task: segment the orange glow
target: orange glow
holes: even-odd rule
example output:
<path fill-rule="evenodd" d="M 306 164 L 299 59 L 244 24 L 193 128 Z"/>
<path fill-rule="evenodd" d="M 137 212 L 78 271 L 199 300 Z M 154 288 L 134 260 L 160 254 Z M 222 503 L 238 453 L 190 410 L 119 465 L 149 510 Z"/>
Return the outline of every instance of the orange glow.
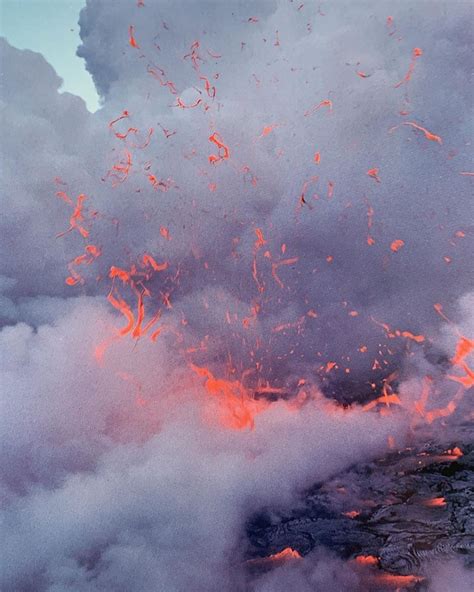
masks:
<path fill-rule="evenodd" d="M 160 235 L 166 239 L 167 241 L 171 240 L 169 230 L 167 227 L 162 227 L 164 226 L 160 227 Z"/>
<path fill-rule="evenodd" d="M 376 324 L 384 329 L 388 338 L 392 339 L 398 337 L 403 337 L 409 339 L 418 343 L 422 343 L 425 341 L 425 337 L 422 335 L 416 335 L 409 331 L 392 330 L 390 326 L 387 324 L 379 321 L 373 317 L 370 319 Z"/>
<path fill-rule="evenodd" d="M 375 179 L 375 181 L 379 183 L 381 182 L 379 176 L 378 177 L 379 169 L 377 168 L 372 168 L 367 171 L 367 175 L 374 179 Z"/>
<path fill-rule="evenodd" d="M 319 165 L 321 160 L 321 156 L 319 151 L 314 154 L 314 162 Z"/>
<path fill-rule="evenodd" d="M 376 557 L 371 555 L 361 555 L 354 558 L 355 562 L 361 565 L 372 566 L 377 566 L 380 560 Z"/>
<path fill-rule="evenodd" d="M 272 263 L 272 276 L 277 284 L 283 289 L 284 285 L 277 273 L 277 270 L 280 266 L 285 265 L 292 265 L 298 262 L 298 257 L 293 257 L 295 258 L 290 258 L 281 260 L 277 262 Z"/>
<path fill-rule="evenodd" d="M 165 72 L 161 68 L 155 67 L 148 65 L 147 68 L 147 72 L 160 83 L 160 86 L 167 87 L 171 94 L 175 95 L 177 94 L 177 90 L 174 82 L 165 79 Z M 170 137 L 166 133 L 164 129 L 166 137 Z M 174 133 L 170 135 L 172 135 L 177 132 L 172 132 Z"/>
<path fill-rule="evenodd" d="M 327 99 L 325 99 L 305 112 L 304 115 L 305 117 L 311 115 L 319 109 L 319 108 L 324 107 L 328 107 L 328 111 L 330 112 L 332 111 L 332 107 L 333 105 L 331 100 Z"/>
<path fill-rule="evenodd" d="M 433 307 L 438 314 L 445 320 L 448 322 L 451 322 L 449 318 L 443 313 L 443 308 L 441 304 L 437 303 L 433 305 Z"/>
<path fill-rule="evenodd" d="M 230 151 L 228 147 L 224 143 L 222 139 L 219 134 L 215 132 L 208 138 L 210 142 L 214 143 L 218 149 L 218 155 L 209 155 L 209 161 L 211 164 L 215 164 L 220 161 L 230 158 Z"/>
<path fill-rule="evenodd" d="M 200 76 L 200 80 L 204 80 L 206 93 L 207 93 L 210 98 L 215 98 L 216 94 L 216 90 L 215 86 L 212 86 L 209 81 L 205 76 Z"/>
<path fill-rule="evenodd" d="M 403 84 L 409 82 L 414 71 L 415 67 L 415 62 L 417 58 L 423 55 L 423 51 L 419 48 L 414 48 L 412 52 L 412 58 L 407 72 L 402 80 L 395 85 L 395 89 L 399 87 Z"/>
<path fill-rule="evenodd" d="M 275 554 L 271 555 L 267 558 L 269 561 L 276 562 L 291 560 L 297 559 L 301 559 L 302 557 L 300 553 L 290 547 L 288 547 Z"/>
<path fill-rule="evenodd" d="M 334 182 L 330 181 L 328 181 L 328 188 L 327 195 L 328 199 L 332 198 L 334 193 Z"/>
<path fill-rule="evenodd" d="M 84 206 L 84 202 L 88 199 L 86 195 L 80 194 L 77 199 L 73 212 L 69 220 L 70 227 L 65 231 L 57 235 L 57 238 L 61 237 L 74 230 L 75 229 L 80 233 L 83 238 L 87 238 L 89 235 L 89 231 L 80 223 L 84 221 L 84 214 L 83 210 Z M 67 203 L 68 196 L 62 192 L 58 192 L 61 194 L 59 196 L 64 199 Z"/>
<path fill-rule="evenodd" d="M 208 394 L 215 398 L 223 408 L 223 412 L 222 422 L 225 427 L 236 430 L 248 429 L 254 429 L 254 416 L 263 410 L 268 404 L 263 401 L 253 399 L 243 385 L 238 381 L 230 381 L 223 379 L 217 379 L 207 367 L 198 367 L 191 363 L 190 367 L 197 375 L 205 379 L 205 388 Z"/>
<path fill-rule="evenodd" d="M 470 368 L 465 363 L 459 364 L 466 373 L 466 375 L 462 376 L 448 375 L 448 378 L 461 384 L 464 388 L 468 389 L 469 388 L 474 387 L 474 371 Z"/>
<path fill-rule="evenodd" d="M 422 335 L 415 335 L 412 333 L 408 331 L 401 331 L 401 336 L 414 341 L 418 343 L 422 343 L 425 341 L 425 337 Z"/>
<path fill-rule="evenodd" d="M 413 122 L 404 122 L 400 125 L 403 125 L 410 126 L 418 130 L 422 131 L 426 138 L 426 139 L 437 142 L 437 143 L 442 144 L 442 140 L 441 137 L 430 132 L 425 128 Z"/>
<path fill-rule="evenodd" d="M 134 34 L 134 27 L 135 26 L 131 25 L 129 27 L 129 44 L 134 48 L 139 49 L 139 47 L 135 39 Z"/>
<path fill-rule="evenodd" d="M 296 321 L 292 323 L 287 323 L 281 324 L 277 326 L 272 329 L 272 333 L 278 333 L 285 330 L 290 329 L 297 329 L 299 332 L 305 321 L 305 316 L 302 316 Z"/>
<path fill-rule="evenodd" d="M 453 365 L 459 365 L 464 359 L 466 357 L 474 350 L 474 341 L 467 338 L 467 337 L 462 336 L 458 342 L 454 358 L 452 360 Z"/>
<path fill-rule="evenodd" d="M 267 136 L 277 127 L 279 127 L 275 124 L 273 125 L 265 126 L 263 129 L 262 133 L 257 137 L 259 138 L 265 137 Z"/>
<path fill-rule="evenodd" d="M 367 225 L 368 229 L 367 238 L 367 243 L 369 246 L 373 246 L 375 244 L 375 240 L 371 234 L 371 231 L 373 224 L 374 209 L 373 208 L 370 204 L 366 198 L 365 200 L 367 207 Z"/>
<path fill-rule="evenodd" d="M 390 403 L 391 404 L 401 405 L 401 401 L 399 397 L 395 394 L 389 394 L 384 391 L 384 394 L 376 399 L 365 405 L 361 408 L 365 411 L 367 411 L 373 408 L 382 403 L 386 405 L 386 407 L 390 407 Z"/>
<path fill-rule="evenodd" d="M 126 110 L 124 110 L 120 116 L 108 123 L 109 127 L 109 128 L 113 128 L 114 124 L 121 120 L 129 117 L 129 112 Z"/>
<path fill-rule="evenodd" d="M 259 228 L 255 228 L 255 233 L 257 237 L 257 239 L 254 244 L 256 249 L 258 249 L 265 245 L 267 241 L 264 238 L 262 230 Z"/>
<path fill-rule="evenodd" d="M 405 244 L 404 241 L 400 239 L 396 239 L 391 243 L 390 247 L 393 252 L 398 252 L 404 245 Z"/>
<path fill-rule="evenodd" d="M 119 335 L 123 336 L 130 333 L 135 323 L 134 315 L 128 304 L 119 296 L 115 297 L 113 293 L 113 286 L 107 297 L 107 299 L 112 305 L 115 309 L 122 313 L 128 322 L 126 326 L 119 330 Z"/>
<path fill-rule="evenodd" d="M 145 266 L 150 266 L 152 267 L 154 271 L 163 271 L 167 269 L 168 268 L 168 264 L 169 263 L 165 262 L 161 264 L 158 264 L 152 256 L 148 254 L 144 254 L 142 259 L 144 267 Z"/>
<path fill-rule="evenodd" d="M 426 507 L 435 508 L 441 507 L 442 508 L 446 507 L 446 501 L 444 497 L 438 497 L 430 499 L 422 501 L 422 505 Z"/>
<path fill-rule="evenodd" d="M 425 418 L 428 424 L 432 423 L 437 419 L 438 419 L 450 416 L 456 410 L 458 401 L 463 397 L 463 389 L 460 388 L 449 403 L 445 407 L 428 410 L 425 409 L 429 393 L 429 388 L 431 381 L 430 379 L 426 379 L 420 400 L 416 403 L 415 408 L 420 415 Z M 467 388 L 474 385 L 474 373 L 473 373 L 471 386 L 470 384 L 465 385 L 464 381 L 469 382 L 469 376 L 465 377 L 460 377 L 448 376 L 451 380 L 455 380 Z"/>
<path fill-rule="evenodd" d="M 198 99 L 193 103 L 189 105 L 184 104 L 182 100 L 178 97 L 176 101 L 176 106 L 183 109 L 188 109 L 197 107 L 198 105 L 202 103 L 202 99 L 200 98 Z"/>
<path fill-rule="evenodd" d="M 132 158 L 131 153 L 127 150 L 125 150 L 125 160 L 126 161 L 122 160 L 118 163 L 113 165 L 112 169 L 107 173 L 107 177 L 111 176 L 114 181 L 112 184 L 114 187 L 122 183 L 127 179 L 131 169 L 132 165 Z M 116 173 L 121 173 L 121 176 Z"/>
<path fill-rule="evenodd" d="M 352 510 L 353 511 L 344 512 L 343 515 L 351 519 L 353 519 L 360 515 L 360 511 Z"/>
<path fill-rule="evenodd" d="M 376 585 L 380 585 L 395 589 L 396 590 L 400 590 L 407 587 L 412 586 L 426 579 L 420 576 L 408 575 L 398 575 L 386 573 L 381 574 L 373 575 L 373 580 L 375 580 Z"/>
<path fill-rule="evenodd" d="M 290 547 L 288 547 L 277 553 L 270 555 L 267 557 L 262 557 L 249 560 L 245 562 L 248 565 L 259 567 L 270 565 L 276 567 L 285 563 L 300 560 L 302 557 L 300 553 Z"/>
<path fill-rule="evenodd" d="M 188 58 L 190 58 L 193 64 L 193 68 L 197 71 L 199 70 L 199 61 L 203 61 L 201 57 L 199 55 L 197 50 L 199 49 L 200 45 L 199 41 L 197 40 L 192 43 L 192 44 L 190 48 L 191 52 L 185 55 L 183 58 L 185 60 Z"/>
<path fill-rule="evenodd" d="M 449 449 L 447 450 L 445 455 L 443 455 L 443 458 L 447 460 L 455 460 L 463 456 L 463 454 L 462 450 L 458 447 L 454 447 L 453 449 Z"/>

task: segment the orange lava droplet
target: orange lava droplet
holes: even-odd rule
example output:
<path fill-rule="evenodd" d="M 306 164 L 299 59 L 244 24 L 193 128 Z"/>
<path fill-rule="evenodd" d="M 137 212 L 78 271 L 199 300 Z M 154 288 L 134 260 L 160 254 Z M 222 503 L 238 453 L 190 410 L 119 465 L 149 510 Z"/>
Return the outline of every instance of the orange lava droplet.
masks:
<path fill-rule="evenodd" d="M 380 183 L 380 179 L 378 175 L 379 171 L 379 169 L 377 168 L 372 168 L 367 171 L 367 175 L 374 179 L 375 179 L 376 182 Z"/>
<path fill-rule="evenodd" d="M 378 565 L 379 561 L 380 560 L 376 557 L 371 555 L 361 555 L 354 558 L 355 562 L 361 565 L 367 565 L 374 566 Z"/>
<path fill-rule="evenodd" d="M 178 97 L 176 101 L 176 106 L 182 109 L 189 109 L 197 107 L 198 105 L 202 103 L 202 99 L 198 98 L 195 102 L 189 105 L 184 104 L 182 100 Z"/>
<path fill-rule="evenodd" d="M 360 515 L 360 511 L 352 510 L 353 511 L 343 512 L 343 515 L 351 519 L 353 519 L 358 516 Z"/>
<path fill-rule="evenodd" d="M 288 562 L 293 562 L 302 559 L 301 554 L 297 551 L 290 547 L 288 547 L 277 553 L 264 557 L 249 560 L 245 563 L 248 565 L 252 565 L 262 567 L 266 565 L 270 564 L 276 567 Z"/>
<path fill-rule="evenodd" d="M 390 407 L 390 403 L 391 404 L 401 405 L 401 401 L 399 397 L 395 394 L 389 394 L 384 391 L 384 394 L 367 404 L 362 407 L 363 411 L 367 411 L 375 407 L 379 404 L 383 403 L 386 407 Z"/>
<path fill-rule="evenodd" d="M 277 126 L 275 125 L 264 126 L 262 133 L 258 136 L 260 138 L 268 136 Z"/>
<path fill-rule="evenodd" d="M 129 44 L 133 47 L 137 49 L 139 49 L 139 47 L 135 39 L 134 34 L 134 27 L 135 26 L 131 25 L 129 27 Z"/>
<path fill-rule="evenodd" d="M 474 341 L 462 335 L 458 342 L 456 349 L 455 356 L 453 357 L 452 362 L 455 365 L 459 365 L 474 349 Z"/>
<path fill-rule="evenodd" d="M 218 149 L 218 155 L 209 155 L 209 163 L 214 164 L 222 160 L 228 159 L 230 156 L 230 151 L 228 147 L 224 143 L 222 139 L 219 134 L 215 132 L 208 138 L 210 142 L 214 143 Z"/>
<path fill-rule="evenodd" d="M 390 247 L 393 252 L 398 252 L 404 245 L 405 244 L 403 240 L 399 239 L 396 240 L 395 240 L 391 243 Z"/>
<path fill-rule="evenodd" d="M 259 228 L 255 228 L 255 233 L 257 237 L 257 239 L 254 244 L 255 248 L 258 249 L 265 245 L 267 241 L 264 238 L 262 230 Z"/>
<path fill-rule="evenodd" d="M 298 551 L 291 548 L 292 547 L 288 547 L 277 553 L 272 555 L 268 558 L 274 561 L 274 560 L 278 560 L 285 559 L 283 560 L 292 559 L 301 559 L 301 555 Z"/>
<path fill-rule="evenodd" d="M 334 183 L 333 181 L 329 181 L 328 184 L 328 188 L 327 195 L 328 199 L 331 199 L 333 197 L 334 191 Z"/>
<path fill-rule="evenodd" d="M 401 336 L 414 341 L 418 343 L 422 343 L 425 341 L 425 337 L 422 335 L 415 335 L 412 333 L 408 331 L 402 331 L 400 334 Z"/>
<path fill-rule="evenodd" d="M 460 364 L 461 368 L 465 371 L 466 375 L 462 376 L 448 375 L 448 378 L 461 384 L 465 389 L 470 389 L 468 388 L 474 387 L 474 371 L 466 364 L 462 363 L 464 364 Z M 452 413 L 451 409 L 454 410 L 455 406 L 452 401 L 448 410 Z"/>
<path fill-rule="evenodd" d="M 412 51 L 412 56 L 410 64 L 408 70 L 403 79 L 393 87 L 398 88 L 403 84 L 409 82 L 411 78 L 415 68 L 415 62 L 417 58 L 423 55 L 423 51 L 419 48 L 415 47 Z"/>
<path fill-rule="evenodd" d="M 333 105 L 331 100 L 327 99 L 325 99 L 305 112 L 304 115 L 306 117 L 311 115 L 320 108 L 323 107 L 328 107 L 328 111 L 330 112 L 332 111 L 332 107 Z"/>
<path fill-rule="evenodd" d="M 209 80 L 204 76 L 200 76 L 200 80 L 204 80 L 205 85 L 205 89 L 208 96 L 213 99 L 216 95 L 216 87 L 210 84 Z"/>
<path fill-rule="evenodd" d="M 422 503 L 423 506 L 433 508 L 441 507 L 442 508 L 446 507 L 446 501 L 444 497 L 436 497 L 438 498 L 427 499 L 429 500 L 424 500 Z"/>
<path fill-rule="evenodd" d="M 376 585 L 392 588 L 396 590 L 401 590 L 407 588 L 405 587 L 413 586 L 418 583 L 423 581 L 425 578 L 421 576 L 407 575 L 398 575 L 386 573 L 374 575 L 372 579 Z"/>
<path fill-rule="evenodd" d="M 463 452 L 459 447 L 455 447 L 451 450 L 448 450 L 447 452 L 457 457 L 459 457 L 463 456 Z"/>
<path fill-rule="evenodd" d="M 410 126 L 417 130 L 422 131 L 426 138 L 426 139 L 437 142 L 437 143 L 442 144 L 442 140 L 441 137 L 430 132 L 425 128 L 419 125 L 414 122 L 404 122 L 400 125 L 403 125 Z"/>
<path fill-rule="evenodd" d="M 321 156 L 319 151 L 314 154 L 314 162 L 319 165 L 321 160 Z"/>
<path fill-rule="evenodd" d="M 169 263 L 165 262 L 161 264 L 158 264 L 152 256 L 148 254 L 144 254 L 142 259 L 144 267 L 148 266 L 152 267 L 154 271 L 163 271 L 167 269 L 168 268 L 168 264 Z"/>
<path fill-rule="evenodd" d="M 124 110 L 120 116 L 113 120 L 109 122 L 108 126 L 111 128 L 115 125 L 114 124 L 121 120 L 129 117 L 129 112 L 126 110 Z"/>
<path fill-rule="evenodd" d="M 160 235 L 169 241 L 171 238 L 169 233 L 169 229 L 166 227 L 162 227 L 164 226 L 160 227 Z"/>

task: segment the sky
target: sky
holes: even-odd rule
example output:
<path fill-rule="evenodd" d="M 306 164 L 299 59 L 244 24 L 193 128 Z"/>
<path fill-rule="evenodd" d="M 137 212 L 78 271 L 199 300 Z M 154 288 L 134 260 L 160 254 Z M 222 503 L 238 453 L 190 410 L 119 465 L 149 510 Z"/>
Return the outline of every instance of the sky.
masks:
<path fill-rule="evenodd" d="M 76 49 L 80 42 L 78 23 L 79 12 L 85 5 L 85 0 L 0 0 L 0 36 L 4 36 L 11 44 L 20 49 L 28 49 L 42 53 L 53 66 L 64 82 L 61 90 L 70 92 L 82 97 L 86 101 L 89 111 L 94 111 L 99 107 L 98 96 L 90 76 L 84 66 L 84 61 L 76 56 Z"/>

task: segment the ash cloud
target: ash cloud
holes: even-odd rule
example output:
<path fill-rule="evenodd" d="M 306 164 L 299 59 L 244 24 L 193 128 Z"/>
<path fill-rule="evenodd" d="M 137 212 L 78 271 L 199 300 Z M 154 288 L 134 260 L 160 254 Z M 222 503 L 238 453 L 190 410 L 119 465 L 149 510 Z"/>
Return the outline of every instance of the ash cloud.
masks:
<path fill-rule="evenodd" d="M 382 418 L 356 408 L 333 415 L 320 397 L 296 414 L 281 400 L 257 417 L 254 432 L 232 433 L 208 420 L 220 412 L 181 353 L 205 342 L 193 360 L 222 375 L 230 360 L 238 376 L 256 366 L 248 387 L 265 382 L 293 393 L 300 378 L 345 401 L 365 399 L 372 385 L 398 369 L 407 401 L 421 386 L 420 375 L 429 370 L 443 384 L 457 336 L 432 309 L 439 302 L 455 323 L 464 321 L 471 297 L 472 203 L 469 153 L 472 125 L 472 89 L 469 84 L 472 6 L 466 3 L 344 2 L 299 5 L 293 2 L 153 2 L 87 2 L 79 17 L 82 43 L 78 50 L 102 95 L 103 107 L 92 116 L 81 99 L 58 91 L 61 80 L 41 55 L 13 48 L 2 39 L 2 174 L 4 201 L 0 235 L 2 390 L 2 495 L 6 503 L 2 577 L 5 590 L 44 591 L 119 590 L 246 590 L 244 524 L 257 509 L 291 503 L 303 489 L 356 462 L 383 453 L 390 434 L 403 446 L 409 422 L 401 412 Z M 169 331 L 156 342 L 114 341 L 102 367 L 93 358 L 94 349 L 121 322 L 106 303 L 110 265 L 128 267 L 146 252 L 169 264 L 169 272 L 155 276 L 148 286 L 159 306 L 159 293 L 170 291 L 173 309 L 162 312 Z M 88 195 L 91 237 L 103 253 L 85 272 L 85 286 L 66 287 L 67 264 L 85 248 L 77 233 L 56 237 L 68 228 L 70 206 L 54 196 L 57 191 Z M 301 582 L 301 588 L 358 585 L 357 575 L 346 565 L 331 584 L 338 560 L 321 557 L 317 567 L 286 567 L 255 582 L 257 592 L 276 590 L 286 578 Z M 131 127 L 155 130 L 146 149 L 134 149 L 129 179 L 113 187 L 113 167 L 123 161 L 126 144 L 113 134 Z M 199 39 L 200 72 L 217 87 L 211 110 L 177 108 L 177 95 L 187 104 L 203 97 L 203 82 L 187 54 Z M 212 167 L 207 159 L 217 148 L 207 140 L 216 130 L 230 148 L 231 158 Z M 425 337 L 423 345 L 390 338 L 373 319 Z M 162 68 L 178 90 L 175 96 L 148 72 Z M 422 50 L 409 83 L 393 88 L 406 75 L 415 46 Z M 443 139 L 439 145 L 402 121 L 414 121 Z M 147 177 L 150 173 L 170 182 L 168 191 L 153 190 Z M 111 130 L 108 124 L 126 109 L 131 116 Z M 276 280 L 270 264 L 286 258 L 296 262 L 278 267 Z M 256 251 L 256 228 L 261 228 L 266 244 Z M 328 98 L 333 102 L 308 116 L 304 113 Z M 262 294 L 251 274 L 255 256 Z M 389 248 L 395 239 L 405 241 L 398 253 Z M 131 24 L 139 49 L 128 44 Z M 331 373 L 320 370 L 329 361 L 338 363 Z M 366 172 L 377 167 L 380 184 Z M 160 235 L 160 227 L 168 227 L 171 241 Z M 368 228 L 368 208 L 373 208 L 372 226 Z M 160 126 L 177 134 L 166 138 Z M 372 370 L 375 357 L 383 368 Z M 393 15 L 393 30 L 385 21 Z"/>
<path fill-rule="evenodd" d="M 173 300 L 195 337 L 204 338 L 207 328 L 218 324 L 221 337 L 214 354 L 216 369 L 224 363 L 218 352 L 227 350 L 243 370 L 249 365 L 251 346 L 242 347 L 242 318 L 256 300 L 264 300 L 253 331 L 270 346 L 257 352 L 264 378 L 284 386 L 308 371 L 321 382 L 319 368 L 328 358 L 339 364 L 324 387 L 331 395 L 338 392 L 335 382 L 365 397 L 368 377 L 382 342 L 383 371 L 372 373 L 375 380 L 401 366 L 407 342 L 388 341 L 373 317 L 398 329 L 434 336 L 441 321 L 433 310 L 434 301 L 450 307 L 471 286 L 469 256 L 472 249 L 471 178 L 458 174 L 470 167 L 471 89 L 462 82 L 468 75 L 471 32 L 467 24 L 470 8 L 464 3 L 431 3 L 429 11 L 404 4 L 338 2 L 320 11 L 310 3 L 300 10 L 291 2 L 234 3 L 187 3 L 184 16 L 171 2 L 149 2 L 144 8 L 122 1 L 112 10 L 109 2 L 89 2 L 80 17 L 82 44 L 79 50 L 103 97 L 104 108 L 92 117 L 79 100 L 56 92 L 59 81 L 38 56 L 6 49 L 6 119 L 6 187 L 9 201 L 4 222 L 5 276 L 17 279 L 13 297 L 35 294 L 68 295 L 59 261 L 69 262 L 81 247 L 76 237 L 54 238 L 67 227 L 67 208 L 54 197 L 53 177 L 60 175 L 73 195 L 88 194 L 90 207 L 103 215 L 95 220 L 93 235 L 105 248 L 93 271 L 103 278 L 111 264 L 127 265 L 146 250 L 162 257 L 181 270 L 180 284 L 173 287 Z M 132 113 L 121 132 L 129 126 L 156 130 L 146 151 L 134 150 L 134 163 L 129 180 L 113 189 L 107 174 L 123 155 L 124 146 L 106 126 L 125 109 Z M 211 111 L 175 108 L 177 95 L 191 105 L 203 84 L 200 74 L 213 81 L 218 91 Z M 11 94 L 28 83 L 25 68 L 14 65 L 21 57 L 43 71 L 36 93 L 23 93 L 20 103 Z M 207 158 L 216 147 L 207 140 L 211 131 L 218 131 L 231 150 L 231 159 L 212 167 Z M 258 255 L 258 272 L 265 289 L 262 299 L 251 273 L 255 228 L 261 228 L 267 243 Z M 238 311 L 238 326 L 231 326 L 205 302 L 208 290 L 218 292 L 223 310 Z M 167 192 L 152 190 L 144 167 L 161 179 L 174 180 Z M 442 137 L 443 145 L 427 140 L 421 131 L 400 124 L 410 119 Z M 161 67 L 178 91 L 174 96 L 148 72 Z M 296 264 L 277 268 L 282 285 L 273 277 L 266 249 L 273 260 L 297 258 Z M 423 49 L 410 81 L 394 89 L 407 73 L 414 47 Z M 195 40 L 201 41 L 199 74 L 186 56 Z M 333 111 L 323 107 L 306 118 L 304 113 L 326 98 L 333 102 Z M 92 273 L 86 291 L 105 293 L 104 282 L 95 283 Z M 159 235 L 159 227 L 168 226 L 173 240 L 165 244 Z M 128 42 L 130 24 L 140 49 L 131 48 Z M 373 166 L 379 169 L 380 184 L 366 174 Z M 304 318 L 301 328 L 274 329 Z M 41 146 L 32 160 L 24 144 Z M 178 133 L 166 140 L 157 124 Z M 39 248 L 33 253 L 25 247 L 33 235 Z M 39 114 L 26 125 L 21 110 Z M 397 239 L 405 243 L 396 254 L 389 247 Z M 393 13 L 394 36 L 385 23 Z M 276 126 L 268 136 L 259 137 L 268 125 Z M 312 162 L 315 151 L 321 152 L 321 165 Z M 334 197 L 327 199 L 329 182 L 334 183 Z M 306 183 L 306 206 L 298 207 Z M 372 227 L 368 229 L 368 208 L 373 208 Z M 376 244 L 366 244 L 369 232 Z M 305 316 L 313 309 L 319 317 Z M 357 349 L 367 346 L 364 356 Z"/>

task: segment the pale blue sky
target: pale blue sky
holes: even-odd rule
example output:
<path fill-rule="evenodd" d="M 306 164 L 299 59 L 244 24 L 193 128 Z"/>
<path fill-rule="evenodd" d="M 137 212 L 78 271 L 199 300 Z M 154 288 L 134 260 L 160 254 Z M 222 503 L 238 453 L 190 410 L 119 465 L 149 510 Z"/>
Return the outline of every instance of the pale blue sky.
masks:
<path fill-rule="evenodd" d="M 58 74 L 64 81 L 62 89 L 81 96 L 86 102 L 90 111 L 95 111 L 98 107 L 98 98 L 91 77 L 84 67 L 84 61 L 75 55 L 76 49 L 80 41 L 79 35 L 78 18 L 79 12 L 85 4 L 85 0 L 0 0 L 0 36 L 6 37 L 10 44 L 21 49 L 30 49 L 41 53 L 54 68 Z"/>

